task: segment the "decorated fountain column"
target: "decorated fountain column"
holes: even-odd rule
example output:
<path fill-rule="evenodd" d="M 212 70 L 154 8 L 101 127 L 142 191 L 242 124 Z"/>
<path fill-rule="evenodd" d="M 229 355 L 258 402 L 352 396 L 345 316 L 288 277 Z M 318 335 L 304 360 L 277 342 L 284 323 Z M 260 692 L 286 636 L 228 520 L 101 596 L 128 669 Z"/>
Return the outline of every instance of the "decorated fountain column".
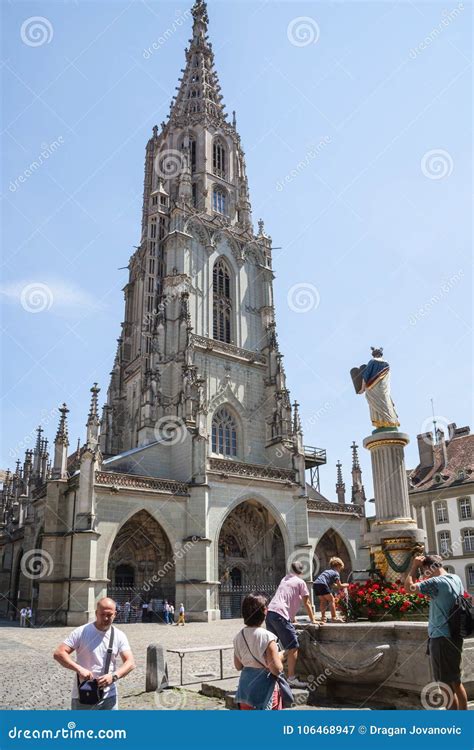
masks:
<path fill-rule="evenodd" d="M 376 567 L 388 582 L 405 576 L 413 554 L 422 551 L 425 534 L 423 530 L 418 528 L 415 520 L 411 518 L 404 455 L 405 446 L 409 443 L 408 435 L 398 430 L 399 424 L 398 417 L 390 393 L 390 365 L 382 358 L 383 350 L 372 348 L 372 358 L 368 364 L 351 370 L 351 376 L 357 393 L 365 393 L 369 405 L 371 421 L 375 428 L 371 435 L 363 440 L 363 446 L 370 450 L 374 488 L 376 520 L 372 524 L 370 533 L 366 534 L 364 540 L 369 546 Z"/>
<path fill-rule="evenodd" d="M 384 430 L 365 438 L 362 445 L 370 451 L 371 457 L 375 502 L 376 519 L 372 524 L 370 533 L 366 535 L 376 566 L 389 582 L 406 575 L 413 553 L 421 550 L 425 535 L 424 531 L 418 528 L 415 520 L 411 518 L 404 455 L 405 446 L 409 443 L 409 437 L 404 432 Z"/>

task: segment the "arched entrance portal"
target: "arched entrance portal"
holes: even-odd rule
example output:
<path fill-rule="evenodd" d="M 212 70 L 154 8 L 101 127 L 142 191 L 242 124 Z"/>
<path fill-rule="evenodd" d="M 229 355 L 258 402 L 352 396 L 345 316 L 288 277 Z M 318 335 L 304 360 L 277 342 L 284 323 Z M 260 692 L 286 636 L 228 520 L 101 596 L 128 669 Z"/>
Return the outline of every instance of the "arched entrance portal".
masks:
<path fill-rule="evenodd" d="M 175 604 L 175 572 L 172 549 L 166 534 L 158 522 L 147 511 L 143 510 L 133 515 L 119 530 L 111 548 L 108 564 L 108 577 L 110 581 L 107 594 L 116 601 L 118 606 L 117 622 L 136 622 L 143 619 L 152 620 L 151 612 L 147 609 L 143 617 L 142 603 L 150 603 L 154 620 L 162 616 L 164 598 Z"/>
<path fill-rule="evenodd" d="M 246 594 L 255 591 L 271 596 L 274 592 L 278 583 L 285 574 L 285 549 L 281 531 L 275 519 L 267 509 L 257 501 L 251 500 L 242 503 L 232 510 L 225 520 L 220 532 L 218 544 L 218 559 L 220 586 L 220 611 L 223 619 L 241 616 L 241 602 Z"/>
<path fill-rule="evenodd" d="M 315 578 L 319 572 L 329 567 L 329 560 L 333 557 L 339 557 L 344 563 L 344 570 L 341 576 L 341 580 L 346 581 L 348 575 L 352 569 L 352 565 L 350 555 L 344 542 L 338 533 L 334 529 L 329 529 L 320 539 L 316 546 L 313 561 L 313 577 Z"/>

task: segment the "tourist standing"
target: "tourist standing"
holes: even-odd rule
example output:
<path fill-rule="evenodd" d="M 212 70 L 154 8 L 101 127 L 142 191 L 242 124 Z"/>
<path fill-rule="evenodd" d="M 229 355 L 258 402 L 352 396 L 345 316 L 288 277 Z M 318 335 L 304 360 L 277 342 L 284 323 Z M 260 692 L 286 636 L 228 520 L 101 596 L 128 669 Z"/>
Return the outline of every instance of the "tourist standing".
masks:
<path fill-rule="evenodd" d="M 338 617 L 336 611 L 336 601 L 333 593 L 331 589 L 336 589 L 343 590 L 348 588 L 348 584 L 340 582 L 340 575 L 344 568 L 344 563 L 339 557 L 332 557 L 329 562 L 329 568 L 321 572 L 315 580 L 313 584 L 313 591 L 314 595 L 319 597 L 319 601 L 321 614 L 321 624 L 326 623 L 326 610 L 328 605 L 331 613 L 331 618 L 330 622 L 343 622 L 343 619 Z"/>
<path fill-rule="evenodd" d="M 115 602 L 107 597 L 97 602 L 96 621 L 76 628 L 54 652 L 54 659 L 65 668 L 75 672 L 73 684 L 71 708 L 75 710 L 112 710 L 118 708 L 117 682 L 135 668 L 135 663 L 127 638 L 123 632 L 112 625 L 116 614 Z M 98 700 L 94 703 L 83 703 L 81 685 L 90 693 L 94 693 Z M 118 655 L 122 661 L 122 666 L 115 668 Z M 76 662 L 70 657 L 75 650 Z"/>
<path fill-rule="evenodd" d="M 173 604 L 171 602 L 169 605 L 169 624 L 174 624 L 175 609 Z"/>
<path fill-rule="evenodd" d="M 124 620 L 127 624 L 130 620 L 131 607 L 131 603 L 127 600 L 124 605 Z"/>
<path fill-rule="evenodd" d="M 234 638 L 234 666 L 240 673 L 238 688 L 235 699 L 241 710 L 282 710 L 282 699 L 279 685 L 276 679 L 283 669 L 281 657 L 278 651 L 276 635 L 262 627 L 267 613 L 267 600 L 263 595 L 251 594 L 245 597 L 242 604 L 242 614 L 245 626 Z"/>
<path fill-rule="evenodd" d="M 177 625 L 185 625 L 185 610 L 184 605 L 185 604 L 181 603 L 179 609 L 179 617 L 178 615 Z"/>
<path fill-rule="evenodd" d="M 149 606 L 147 602 L 143 602 L 142 605 L 142 623 L 147 622 L 148 620 L 148 606 Z"/>
<path fill-rule="evenodd" d="M 413 557 L 411 568 L 405 580 L 405 588 L 410 591 L 416 591 L 429 596 L 428 647 L 434 681 L 447 685 L 451 691 L 450 702 L 447 708 L 453 710 L 467 710 L 467 693 L 461 681 L 461 668 L 463 641 L 461 636 L 451 634 L 450 625 L 451 610 L 458 596 L 463 595 L 464 589 L 461 579 L 456 575 L 448 573 L 443 566 L 443 557 L 432 555 Z M 424 580 L 416 581 L 419 570 Z"/>
<path fill-rule="evenodd" d="M 31 607 L 27 607 L 26 610 L 26 618 L 25 616 L 26 623 L 26 627 L 31 628 L 32 626 L 32 619 L 33 615 Z"/>
<path fill-rule="evenodd" d="M 26 626 L 26 622 L 27 608 L 23 607 L 20 611 L 20 627 L 24 627 Z"/>
<path fill-rule="evenodd" d="M 306 683 L 298 680 L 295 673 L 299 644 L 294 625 L 294 620 L 302 602 L 312 623 L 317 623 L 313 611 L 307 586 L 302 577 L 304 568 L 300 562 L 296 561 L 291 565 L 290 572 L 282 579 L 276 592 L 269 604 L 266 616 L 266 626 L 269 631 L 275 634 L 287 653 L 288 667 L 288 682 L 292 688 L 307 688 Z"/>
<path fill-rule="evenodd" d="M 165 624 L 169 624 L 169 605 L 167 600 L 165 598 L 163 605 L 163 617 Z"/>

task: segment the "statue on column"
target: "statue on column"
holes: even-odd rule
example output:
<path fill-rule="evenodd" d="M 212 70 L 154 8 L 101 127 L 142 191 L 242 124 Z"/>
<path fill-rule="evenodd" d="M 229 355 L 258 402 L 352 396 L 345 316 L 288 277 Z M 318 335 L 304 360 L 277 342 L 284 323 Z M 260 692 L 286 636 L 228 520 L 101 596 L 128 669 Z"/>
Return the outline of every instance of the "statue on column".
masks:
<path fill-rule="evenodd" d="M 357 394 L 365 394 L 369 407 L 371 420 L 376 431 L 386 429 L 396 430 L 400 424 L 390 392 L 390 367 L 387 361 L 383 359 L 383 349 L 371 347 L 372 357 L 367 365 L 363 365 L 358 368 L 352 368 L 350 374 Z"/>

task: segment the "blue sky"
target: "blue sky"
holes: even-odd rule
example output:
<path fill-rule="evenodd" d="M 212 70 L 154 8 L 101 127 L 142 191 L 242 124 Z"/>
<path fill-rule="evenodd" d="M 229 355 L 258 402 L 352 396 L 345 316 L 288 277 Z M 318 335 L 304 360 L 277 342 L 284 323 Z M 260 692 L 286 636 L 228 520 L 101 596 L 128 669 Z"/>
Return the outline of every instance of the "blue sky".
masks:
<path fill-rule="evenodd" d="M 350 490 L 350 444 L 371 432 L 366 399 L 355 396 L 348 370 L 366 361 L 371 345 L 383 345 L 392 369 L 392 392 L 403 430 L 411 435 L 406 465 L 417 464 L 416 434 L 429 428 L 432 397 L 439 423 L 472 424 L 472 364 L 470 184 L 471 140 L 471 5 L 454 2 L 234 2 L 208 2 L 211 39 L 227 111 L 235 110 L 247 162 L 254 222 L 262 216 L 274 247 L 275 295 L 279 339 L 292 397 L 300 401 L 305 443 L 328 449 L 328 466 L 321 470 L 322 492 L 334 500 L 335 462 L 341 458 L 346 486 Z M 4 2 L 2 51 L 3 233 L 3 429 L 1 467 L 10 467 L 34 441 L 34 428 L 41 421 L 51 442 L 57 427 L 56 405 L 68 402 L 71 446 L 84 437 L 91 384 L 98 381 L 104 401 L 122 318 L 127 261 L 139 239 L 145 146 L 154 124 L 166 119 L 192 28 L 187 2 L 58 0 L 54 2 Z M 372 491 L 369 455 L 359 449 L 368 497 Z M 46 298 L 46 309 L 37 314 L 32 310 Z"/>

